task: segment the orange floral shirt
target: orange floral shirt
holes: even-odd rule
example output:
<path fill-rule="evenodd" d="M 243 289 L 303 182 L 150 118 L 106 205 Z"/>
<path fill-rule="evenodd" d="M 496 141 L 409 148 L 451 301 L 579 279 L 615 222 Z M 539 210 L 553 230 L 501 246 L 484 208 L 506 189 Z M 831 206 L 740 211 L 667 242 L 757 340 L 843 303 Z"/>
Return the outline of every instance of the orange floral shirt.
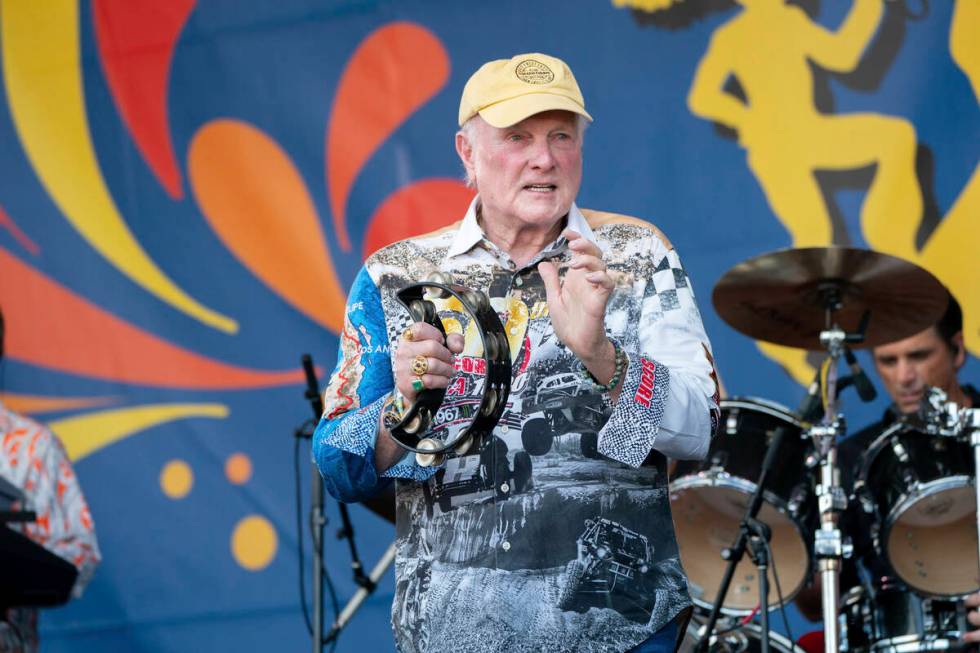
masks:
<path fill-rule="evenodd" d="M 15 507 L 36 511 L 36 522 L 14 524 L 10 526 L 74 565 L 79 571 L 72 595 L 78 597 L 91 578 L 101 558 L 90 511 L 64 447 L 55 435 L 41 425 L 6 409 L 0 403 L 0 475 L 25 493 L 24 505 Z M 35 609 L 12 609 L 0 614 L 0 653 L 37 651 L 37 617 Z"/>

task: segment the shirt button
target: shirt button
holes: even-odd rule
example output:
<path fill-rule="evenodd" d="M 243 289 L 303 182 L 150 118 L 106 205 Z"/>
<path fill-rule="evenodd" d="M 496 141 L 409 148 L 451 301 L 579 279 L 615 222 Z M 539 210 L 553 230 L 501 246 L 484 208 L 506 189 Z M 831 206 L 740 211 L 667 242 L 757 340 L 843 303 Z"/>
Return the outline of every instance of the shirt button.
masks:
<path fill-rule="evenodd" d="M 514 285 L 521 287 L 523 284 L 523 278 L 519 276 L 517 277 L 516 277 L 514 281 Z"/>
<path fill-rule="evenodd" d="M 511 546 L 510 542 L 505 540 L 501 545 L 502 550 L 506 552 L 510 550 Z"/>
<path fill-rule="evenodd" d="M 503 493 L 508 493 L 510 489 L 508 484 L 507 483 L 503 483 L 500 487 L 500 491 Z"/>
<path fill-rule="evenodd" d="M 500 428 L 501 433 L 506 434 L 510 431 L 508 425 L 504 424 Z"/>

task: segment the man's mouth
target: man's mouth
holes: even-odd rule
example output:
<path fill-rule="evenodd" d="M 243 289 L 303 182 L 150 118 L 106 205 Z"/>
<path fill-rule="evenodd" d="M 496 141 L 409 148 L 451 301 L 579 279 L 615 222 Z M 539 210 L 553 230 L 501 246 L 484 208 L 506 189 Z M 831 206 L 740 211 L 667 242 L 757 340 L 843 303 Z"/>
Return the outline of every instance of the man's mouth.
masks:
<path fill-rule="evenodd" d="M 528 190 L 534 192 L 552 192 L 556 190 L 557 186 L 553 184 L 530 184 L 523 186 L 524 190 Z"/>
<path fill-rule="evenodd" d="M 916 404 L 916 405 L 920 402 L 923 395 L 924 394 L 920 391 L 912 393 L 901 393 L 899 396 L 899 402 L 907 404 Z"/>

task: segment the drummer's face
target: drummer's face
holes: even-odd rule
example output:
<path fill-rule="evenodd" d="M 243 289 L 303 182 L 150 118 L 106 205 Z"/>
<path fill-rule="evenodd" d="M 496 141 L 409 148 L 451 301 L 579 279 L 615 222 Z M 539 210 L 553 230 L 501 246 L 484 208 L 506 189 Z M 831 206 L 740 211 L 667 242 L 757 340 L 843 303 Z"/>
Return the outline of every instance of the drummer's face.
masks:
<path fill-rule="evenodd" d="M 933 327 L 901 341 L 877 347 L 872 352 L 877 371 L 894 403 L 902 413 L 911 413 L 917 410 L 924 394 L 925 386 L 939 387 L 952 397 L 959 395 L 957 372 L 965 357 L 961 333 L 954 337 L 954 343 L 957 347 L 957 352 L 952 350 Z"/>

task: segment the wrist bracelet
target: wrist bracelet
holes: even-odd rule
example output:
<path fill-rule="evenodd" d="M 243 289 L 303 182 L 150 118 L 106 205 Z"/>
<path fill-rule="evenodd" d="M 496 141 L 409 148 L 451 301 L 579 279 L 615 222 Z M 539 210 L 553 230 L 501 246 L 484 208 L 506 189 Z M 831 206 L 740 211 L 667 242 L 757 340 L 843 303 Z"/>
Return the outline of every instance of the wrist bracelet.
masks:
<path fill-rule="evenodd" d="M 591 381 L 594 385 L 596 390 L 602 393 L 607 393 L 613 390 L 618 384 L 628 364 L 628 359 L 625 352 L 616 340 L 611 340 L 614 348 L 614 352 L 615 368 L 612 376 L 608 383 L 604 384 L 600 383 L 588 369 L 583 366 L 583 376 Z"/>
<path fill-rule="evenodd" d="M 389 430 L 394 426 L 400 422 L 404 414 L 405 410 L 403 397 L 397 393 L 392 393 L 384 402 L 382 408 L 382 422 L 385 428 Z"/>

